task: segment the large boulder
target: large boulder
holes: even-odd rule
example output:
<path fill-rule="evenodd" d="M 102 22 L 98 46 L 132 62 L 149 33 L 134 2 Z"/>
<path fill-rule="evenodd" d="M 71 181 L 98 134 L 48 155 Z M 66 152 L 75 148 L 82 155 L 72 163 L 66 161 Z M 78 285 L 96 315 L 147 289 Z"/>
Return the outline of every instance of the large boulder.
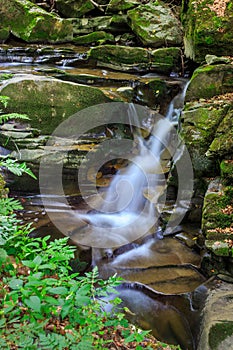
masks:
<path fill-rule="evenodd" d="M 10 28 L 12 34 L 18 38 L 28 42 L 64 42 L 72 40 L 73 34 L 73 30 L 72 23 L 68 20 L 64 20 L 60 18 L 55 14 L 49 13 L 27 0 L 0 0 L 0 22 L 3 27 Z"/>
<path fill-rule="evenodd" d="M 56 8 L 63 17 L 67 18 L 71 18 L 82 17 L 82 16 L 95 8 L 93 4 L 90 0 L 56 0 Z"/>
<path fill-rule="evenodd" d="M 199 2 L 183 0 L 183 11 L 182 20 L 184 28 L 184 33 L 185 55 L 199 63 L 201 63 L 204 59 L 206 54 L 229 55 L 233 55 L 233 34 L 232 30 L 233 22 L 233 11 L 232 2 L 228 0 L 222 1 L 218 3 L 214 0 L 199 1 Z"/>
<path fill-rule="evenodd" d="M 0 94 L 11 97 L 8 106 L 8 112 L 15 111 L 19 113 L 25 113 L 31 118 L 30 123 L 33 127 L 41 130 L 43 134 L 51 134 L 57 126 L 64 120 L 78 111 L 90 106 L 102 103 L 109 102 L 110 100 L 101 90 L 97 88 L 70 82 L 64 82 L 60 80 L 43 76 L 27 75 L 24 75 L 7 80 L 0 89 Z"/>
<path fill-rule="evenodd" d="M 91 48 L 88 54 L 89 58 L 96 60 L 98 66 L 108 67 L 112 69 L 124 71 L 155 71 L 160 73 L 169 75 L 172 71 L 176 71 L 176 72 L 181 70 L 181 58 L 180 60 L 181 53 L 179 48 L 163 48 L 154 50 L 150 50 L 145 48 L 137 47 L 130 47 L 118 45 L 103 45 L 103 46 Z"/>
<path fill-rule="evenodd" d="M 197 100 L 203 98 L 210 98 L 217 95 L 224 94 L 229 92 L 233 92 L 233 64 L 219 64 L 217 65 L 205 65 L 198 68 L 194 72 L 191 78 L 190 83 L 187 90 L 186 97 L 186 101 Z"/>
<path fill-rule="evenodd" d="M 169 6 L 160 1 L 156 1 L 143 5 L 139 6 L 134 9 L 128 11 L 127 14 L 130 26 L 132 30 L 136 35 L 142 43 L 143 45 L 148 46 L 157 47 L 155 48 L 166 46 L 177 46 L 181 45 L 182 41 L 182 32 L 180 22 L 174 14 Z"/>

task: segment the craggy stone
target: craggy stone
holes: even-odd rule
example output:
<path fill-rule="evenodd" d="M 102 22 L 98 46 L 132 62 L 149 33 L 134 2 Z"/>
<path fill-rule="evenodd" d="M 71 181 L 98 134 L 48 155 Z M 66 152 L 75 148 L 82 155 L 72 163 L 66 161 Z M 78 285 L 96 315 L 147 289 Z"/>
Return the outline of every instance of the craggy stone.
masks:
<path fill-rule="evenodd" d="M 147 4 L 139 6 L 136 8 L 128 11 L 127 14 L 129 20 L 129 24 L 132 30 L 143 44 L 155 47 L 170 46 L 174 46 L 181 45 L 182 41 L 182 32 L 180 23 L 173 13 L 169 6 L 159 1 Z"/>
<path fill-rule="evenodd" d="M 218 6 L 214 6 L 215 0 L 207 0 L 198 2 L 183 0 L 182 21 L 184 29 L 184 33 L 185 55 L 199 63 L 200 63 L 204 60 L 206 54 L 216 54 L 224 56 L 233 55 L 233 34 L 232 30 L 233 22 L 233 9 L 231 1 L 222 3 Z"/>
<path fill-rule="evenodd" d="M 196 100 L 202 98 L 211 98 L 211 97 L 229 92 L 233 92 L 233 65 L 222 64 L 218 65 L 208 65 L 202 66 L 196 69 L 193 74 L 189 85 L 187 91 L 186 97 L 186 101 Z"/>
<path fill-rule="evenodd" d="M 25 75 L 7 80 L 2 86 L 0 90 L 0 94 L 11 97 L 7 108 L 9 112 L 14 111 L 27 114 L 30 118 L 30 123 L 32 126 L 41 130 L 43 134 L 49 134 L 64 120 L 78 111 L 90 106 L 110 101 L 110 100 L 100 89 L 84 85 L 75 84 L 70 82 L 64 82 L 57 79 L 40 76 L 30 75 Z"/>
<path fill-rule="evenodd" d="M 97 64 L 100 66 L 104 66 L 119 70 L 144 70 L 149 69 L 149 54 L 147 49 L 136 47 L 130 47 L 109 45 L 105 45 L 100 47 L 95 47 L 91 49 L 88 54 L 90 58 L 97 60 Z"/>
<path fill-rule="evenodd" d="M 11 33 L 15 35 L 18 38 L 28 42 L 63 42 L 70 41 L 73 36 L 73 28 L 70 21 L 61 19 L 56 14 L 49 13 L 27 0 L 0 0 L 0 22 L 2 26 L 11 28 Z"/>
<path fill-rule="evenodd" d="M 172 72 L 180 72 L 181 70 L 181 51 L 179 48 L 175 47 L 172 47 L 168 48 L 162 48 L 154 50 L 151 53 L 151 70 L 155 71 L 162 72 L 169 75 Z"/>

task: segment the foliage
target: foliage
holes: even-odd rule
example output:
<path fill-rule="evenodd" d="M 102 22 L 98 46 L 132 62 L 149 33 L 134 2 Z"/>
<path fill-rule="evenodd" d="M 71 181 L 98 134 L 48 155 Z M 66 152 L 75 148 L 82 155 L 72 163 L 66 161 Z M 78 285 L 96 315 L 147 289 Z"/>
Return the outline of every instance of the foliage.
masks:
<path fill-rule="evenodd" d="M 29 237 L 30 227 L 20 225 L 11 209 L 19 209 L 20 205 L 14 200 L 4 197 L 0 202 L 1 209 L 0 218 L 3 222 L 0 243 L 0 270 L 1 274 L 0 331 L 1 336 L 0 349 L 10 349 L 14 348 L 23 349 L 107 349 L 112 341 L 112 332 L 116 332 L 120 325 L 124 330 L 125 344 L 135 341 L 139 344 L 147 335 L 147 331 L 131 331 L 129 324 L 122 312 L 105 311 L 103 298 L 109 294 L 115 292 L 115 287 L 121 283 L 121 279 L 114 276 L 105 281 L 98 278 L 98 272 L 97 268 L 83 276 L 72 273 L 69 262 L 74 256 L 75 247 L 71 247 L 67 243 L 68 237 L 52 241 L 49 236 L 41 238 L 33 238 Z M 115 306 L 121 302 L 119 297 L 110 302 Z M 143 349 L 138 344 L 135 349 Z"/>
<path fill-rule="evenodd" d="M 32 178 L 37 179 L 35 175 L 33 173 L 27 166 L 25 162 L 21 163 L 18 163 L 17 160 L 12 159 L 2 156 L 0 156 L 0 167 L 4 167 L 8 169 L 9 171 L 18 176 L 20 176 L 25 173 L 26 174 L 30 175 Z"/>

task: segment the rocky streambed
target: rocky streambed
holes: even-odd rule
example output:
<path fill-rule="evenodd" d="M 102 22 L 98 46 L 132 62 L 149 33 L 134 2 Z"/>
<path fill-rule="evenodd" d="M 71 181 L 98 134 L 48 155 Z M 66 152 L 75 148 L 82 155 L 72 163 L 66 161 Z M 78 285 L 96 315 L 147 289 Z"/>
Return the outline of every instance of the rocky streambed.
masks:
<path fill-rule="evenodd" d="M 10 97 L 5 111 L 27 114 L 31 120 L 20 122 L 17 118 L 0 126 L 1 152 L 28 163 L 38 175 L 40 162 L 46 155 L 55 170 L 47 173 L 48 185 L 58 176 L 56 170 L 62 163 L 63 193 L 49 193 L 42 199 L 38 192 L 38 182 L 28 178 L 16 179 L 7 174 L 12 191 L 22 202 L 25 209 L 18 215 L 26 222 L 32 222 L 35 229 L 34 234 L 61 234 L 51 221 L 51 213 L 58 213 L 60 223 L 66 222 L 71 244 L 77 244 L 81 232 L 88 233 L 90 223 L 70 219 L 69 210 L 87 215 L 95 207 L 98 213 L 100 197 L 104 198 L 115 175 L 129 167 L 128 157 L 138 153 L 138 143 L 132 141 L 134 132 L 141 128 L 146 143 L 151 132 L 151 120 L 159 115 L 165 116 L 172 111 L 172 123 L 185 143 L 194 170 L 192 202 L 176 202 L 179 185 L 177 167 L 167 169 L 169 158 L 165 151 L 161 160 L 163 164 L 158 180 L 158 196 L 152 191 L 143 194 L 145 201 L 154 203 L 159 217 L 158 225 L 140 239 L 108 249 L 94 249 L 78 244 L 74 268 L 84 272 L 94 262 L 98 265 L 101 277 L 107 277 L 117 272 L 127 280 L 118 291 L 124 303 L 132 312 L 132 322 L 138 322 L 144 329 L 152 329 L 155 336 L 164 341 L 181 345 L 183 349 L 231 349 L 233 329 L 232 308 L 232 170 L 232 120 L 233 90 L 232 39 L 232 7 L 230 1 L 222 1 L 220 8 L 213 0 L 172 4 L 160 2 L 117 1 L 77 2 L 68 1 L 42 2 L 39 8 L 36 1 L 5 0 L 0 3 L 0 39 L 2 43 L 0 51 L 0 94 Z M 132 128 L 118 112 L 111 120 L 98 108 L 87 114 L 81 112 L 98 105 L 107 105 L 113 103 L 129 103 L 145 108 L 147 119 L 143 113 L 139 126 Z M 88 129 L 79 137 L 72 126 L 51 138 L 51 135 L 58 126 L 77 112 L 86 124 L 89 117 Z M 125 149 L 122 157 L 117 151 L 114 158 L 109 159 L 110 147 L 103 148 L 104 142 L 130 140 L 130 147 Z M 77 169 L 83 168 L 88 157 L 92 159 L 85 171 L 85 188 L 89 195 L 82 197 L 77 183 Z M 179 225 L 165 229 L 172 215 L 185 209 L 186 213 Z M 166 197 L 162 210 L 157 201 L 164 193 L 164 179 L 166 179 Z M 106 161 L 98 167 L 98 148 Z M 185 99 L 180 98 L 186 85 L 187 89 Z"/>

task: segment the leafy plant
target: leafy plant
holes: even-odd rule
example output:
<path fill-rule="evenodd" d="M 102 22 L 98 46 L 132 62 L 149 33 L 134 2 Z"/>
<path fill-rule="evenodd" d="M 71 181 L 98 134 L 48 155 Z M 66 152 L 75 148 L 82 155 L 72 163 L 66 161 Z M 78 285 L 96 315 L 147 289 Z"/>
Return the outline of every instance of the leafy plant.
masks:
<path fill-rule="evenodd" d="M 37 178 L 30 169 L 31 168 L 28 168 L 25 162 L 19 164 L 17 160 L 5 157 L 2 156 L 0 159 L 0 167 L 4 167 L 8 169 L 9 171 L 18 176 L 20 176 L 25 173 L 31 176 L 32 178 L 37 179 Z"/>

